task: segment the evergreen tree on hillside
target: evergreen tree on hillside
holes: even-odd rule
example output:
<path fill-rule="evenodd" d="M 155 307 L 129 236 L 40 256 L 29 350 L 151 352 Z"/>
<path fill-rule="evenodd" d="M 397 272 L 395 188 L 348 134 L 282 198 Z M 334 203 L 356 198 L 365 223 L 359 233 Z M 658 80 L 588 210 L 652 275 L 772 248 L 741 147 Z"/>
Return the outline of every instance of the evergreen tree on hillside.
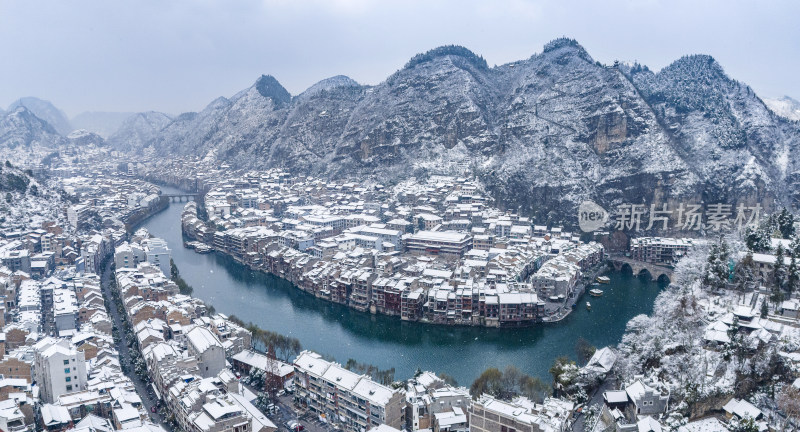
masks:
<path fill-rule="evenodd" d="M 796 234 L 795 234 L 789 247 L 789 253 L 794 256 L 796 257 L 800 257 L 800 235 Z"/>
<path fill-rule="evenodd" d="M 787 281 L 787 269 L 784 260 L 784 250 L 782 244 L 779 244 L 776 253 L 776 260 L 773 269 L 773 283 L 771 299 L 775 305 L 779 305 L 783 301 L 784 297 L 783 289 Z"/>
<path fill-rule="evenodd" d="M 795 232 L 794 221 L 795 223 L 794 215 L 791 213 L 784 207 L 781 212 L 777 215 L 776 220 L 777 229 L 781 234 L 781 238 L 786 239 L 790 239 L 794 236 Z"/>
<path fill-rule="evenodd" d="M 779 244 L 776 250 L 776 259 L 775 263 L 773 267 L 773 274 L 776 288 L 783 288 L 786 281 L 787 272 L 786 271 L 786 266 L 784 261 L 785 255 L 783 245 Z"/>
<path fill-rule="evenodd" d="M 797 290 L 800 285 L 800 269 L 798 269 L 797 260 L 797 256 L 791 255 L 790 263 L 787 269 L 787 279 L 786 288 L 789 293 L 790 294 Z"/>
<path fill-rule="evenodd" d="M 756 272 L 752 252 L 748 252 L 744 258 L 736 264 L 734 275 L 734 280 L 739 290 L 744 290 L 751 286 L 756 280 Z"/>
<path fill-rule="evenodd" d="M 730 253 L 729 248 L 726 242 L 722 240 L 719 245 L 713 243 L 708 257 L 703 280 L 705 285 L 713 289 L 720 289 L 724 288 L 729 279 L 730 274 L 728 262 L 730 257 Z"/>
<path fill-rule="evenodd" d="M 762 226 L 757 227 L 747 227 L 745 237 L 746 246 L 753 252 L 760 253 L 770 250 L 771 246 L 770 239 L 771 237 L 768 230 Z"/>

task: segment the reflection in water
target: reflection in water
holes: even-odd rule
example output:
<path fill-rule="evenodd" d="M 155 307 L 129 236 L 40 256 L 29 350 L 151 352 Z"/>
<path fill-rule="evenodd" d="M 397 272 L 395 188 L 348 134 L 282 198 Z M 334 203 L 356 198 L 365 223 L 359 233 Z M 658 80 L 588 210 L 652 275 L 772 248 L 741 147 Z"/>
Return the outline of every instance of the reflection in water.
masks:
<path fill-rule="evenodd" d="M 548 368 L 559 355 L 574 356 L 574 344 L 581 336 L 597 347 L 618 343 L 629 319 L 638 314 L 651 312 L 654 299 L 659 291 L 659 285 L 628 274 L 614 273 L 611 284 L 603 286 L 604 297 L 591 298 L 592 312 L 579 306 L 569 317 L 560 323 L 520 329 L 496 329 L 440 326 L 402 321 L 398 318 L 360 312 L 318 299 L 293 287 L 289 282 L 264 273 L 252 271 L 221 254 L 201 255 L 183 247 L 180 226 L 180 213 L 184 204 L 174 203 L 166 210 L 147 221 L 144 225 L 152 234 L 166 239 L 172 249 L 172 255 L 184 278 L 195 289 L 194 295 L 214 305 L 217 311 L 236 315 L 246 321 L 251 321 L 266 329 L 297 337 L 305 347 L 334 357 L 342 363 L 351 358 L 383 368 L 396 367 L 398 379 L 409 377 L 418 368 L 447 373 L 466 386 L 485 369 L 493 366 L 501 368 L 512 363 L 524 371 L 548 380 Z"/>

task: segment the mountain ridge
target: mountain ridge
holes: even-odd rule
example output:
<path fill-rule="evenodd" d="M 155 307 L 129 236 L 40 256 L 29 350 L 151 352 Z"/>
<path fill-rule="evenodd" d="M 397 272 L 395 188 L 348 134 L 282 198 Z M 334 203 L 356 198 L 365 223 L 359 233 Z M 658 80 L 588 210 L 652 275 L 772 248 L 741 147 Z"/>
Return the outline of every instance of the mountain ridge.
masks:
<path fill-rule="evenodd" d="M 656 72 L 640 64 L 604 65 L 594 60 L 576 40 L 559 37 L 528 58 L 490 68 L 482 57 L 462 46 L 442 46 L 417 55 L 378 85 L 362 85 L 342 75 L 322 80 L 294 97 L 272 76 L 263 74 L 249 87 L 228 98 L 217 98 L 199 112 L 170 117 L 162 113 L 139 113 L 107 140 L 119 150 L 160 155 L 212 155 L 216 160 L 244 168 L 285 167 L 297 172 L 324 176 L 373 178 L 390 182 L 407 177 L 440 173 L 479 176 L 501 206 L 525 211 L 543 222 L 564 220 L 581 201 L 591 199 L 609 209 L 624 203 L 676 205 L 680 202 L 725 202 L 734 205 L 792 205 L 800 200 L 800 125 L 774 113 L 747 85 L 730 78 L 713 56 L 685 55 Z"/>
<path fill-rule="evenodd" d="M 66 115 L 49 101 L 34 97 L 23 97 L 11 103 L 6 111 L 12 111 L 18 107 L 23 106 L 39 118 L 51 125 L 58 134 L 65 136 L 70 133 L 73 129 Z"/>
<path fill-rule="evenodd" d="M 388 180 L 433 173 L 466 173 L 479 175 L 501 204 L 530 212 L 544 220 L 554 220 L 572 212 L 581 200 L 592 199 L 609 208 L 625 202 L 677 203 L 721 200 L 751 205 L 756 202 L 791 204 L 797 195 L 800 137 L 800 128 L 772 113 L 750 87 L 730 78 L 711 55 L 685 55 L 655 73 L 643 65 L 601 65 L 574 39 L 562 38 L 549 42 L 539 54 L 505 65 L 488 67 L 482 57 L 461 46 L 443 46 L 415 56 L 400 69 L 374 87 L 353 82 L 291 97 L 274 77 L 266 75 L 213 110 L 203 120 L 203 135 L 169 126 L 150 143 L 151 151 L 167 154 L 214 154 L 219 160 L 241 167 L 281 166 L 316 175 L 371 177 Z"/>

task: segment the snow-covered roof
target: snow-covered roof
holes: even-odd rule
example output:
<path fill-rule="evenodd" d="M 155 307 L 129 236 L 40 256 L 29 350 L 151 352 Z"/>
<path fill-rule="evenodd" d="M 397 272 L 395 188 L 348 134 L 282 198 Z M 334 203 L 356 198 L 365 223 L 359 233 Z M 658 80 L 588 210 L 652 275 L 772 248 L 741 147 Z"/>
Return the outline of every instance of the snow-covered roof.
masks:
<path fill-rule="evenodd" d="M 588 369 L 594 370 L 600 373 L 606 373 L 610 371 L 616 360 L 617 356 L 608 346 L 603 348 L 595 351 L 595 352 L 585 367 Z"/>
<path fill-rule="evenodd" d="M 400 432 L 399 430 L 388 425 L 384 424 L 381 424 L 369 430 L 368 432 Z"/>
<path fill-rule="evenodd" d="M 622 390 L 615 390 L 611 391 L 606 391 L 603 395 L 606 402 L 611 404 L 626 403 L 628 400 L 628 395 L 626 391 Z"/>
<path fill-rule="evenodd" d="M 44 404 L 41 408 L 41 414 L 44 425 L 48 427 L 57 425 L 70 423 L 72 420 L 68 410 L 64 406 L 49 404 Z"/>
<path fill-rule="evenodd" d="M 726 426 L 715 417 L 710 417 L 691 422 L 678 428 L 678 432 L 727 432 L 729 431 Z"/>
<path fill-rule="evenodd" d="M 637 426 L 638 432 L 661 432 L 662 428 L 661 424 L 653 418 L 648 415 L 637 422 Z"/>
<path fill-rule="evenodd" d="M 741 418 L 749 417 L 755 419 L 757 419 L 763 415 L 762 411 L 760 410 L 752 404 L 744 400 L 732 398 L 730 401 L 723 406 L 723 410 L 727 413 L 735 415 Z"/>
<path fill-rule="evenodd" d="M 643 383 L 641 379 L 637 379 L 635 382 L 627 386 L 626 386 L 625 390 L 631 400 L 635 401 L 640 399 L 648 391 L 655 392 L 655 390 Z"/>
<path fill-rule="evenodd" d="M 395 392 L 388 387 L 375 382 L 366 378 L 362 378 L 357 384 L 353 390 L 353 393 L 370 402 L 371 405 L 383 406 L 387 404 Z"/>
<path fill-rule="evenodd" d="M 221 344 L 217 337 L 207 329 L 203 327 L 196 327 L 187 333 L 187 337 L 189 342 L 195 349 L 198 353 L 202 353 L 215 346 L 222 348 Z"/>

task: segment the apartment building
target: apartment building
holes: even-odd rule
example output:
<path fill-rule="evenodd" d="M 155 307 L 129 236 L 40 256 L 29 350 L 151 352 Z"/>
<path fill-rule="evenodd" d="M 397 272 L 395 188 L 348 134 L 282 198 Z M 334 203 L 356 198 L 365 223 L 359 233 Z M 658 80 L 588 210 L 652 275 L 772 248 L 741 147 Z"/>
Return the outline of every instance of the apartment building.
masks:
<path fill-rule="evenodd" d="M 84 352 L 78 350 L 72 345 L 70 340 L 65 338 L 59 339 L 48 337 L 43 339 L 34 345 L 34 367 L 35 379 L 40 389 L 40 399 L 46 403 L 52 403 L 61 395 L 77 391 L 85 390 L 87 386 L 87 371 Z"/>
<path fill-rule="evenodd" d="M 534 403 L 524 398 L 518 398 L 511 402 L 499 400 L 484 394 L 478 401 L 473 402 L 468 411 L 470 431 L 475 432 L 563 432 L 569 430 L 574 404 L 565 400 L 550 398 L 546 399 L 543 404 Z"/>
<path fill-rule="evenodd" d="M 452 232 L 420 231 L 408 237 L 406 241 L 406 246 L 409 252 L 413 254 L 420 254 L 439 255 L 459 257 L 463 255 L 472 248 L 472 237 L 466 233 Z"/>
<path fill-rule="evenodd" d="M 694 244 L 691 239 L 652 237 L 642 237 L 640 238 L 632 238 L 630 242 L 630 254 L 633 259 L 650 263 L 672 265 L 685 255 Z"/>
<path fill-rule="evenodd" d="M 219 339 L 209 330 L 203 327 L 196 327 L 187 333 L 187 347 L 189 354 L 197 358 L 201 376 L 205 378 L 215 376 L 225 368 L 225 351 Z"/>
<path fill-rule="evenodd" d="M 296 394 L 297 399 L 312 412 L 332 423 L 337 423 L 346 431 L 361 432 L 382 424 L 401 429 L 405 424 L 405 400 L 403 392 L 374 382 L 368 377 L 359 375 L 341 367 L 341 365 L 324 360 L 320 355 L 309 351 L 304 351 L 298 355 L 294 362 Z"/>

